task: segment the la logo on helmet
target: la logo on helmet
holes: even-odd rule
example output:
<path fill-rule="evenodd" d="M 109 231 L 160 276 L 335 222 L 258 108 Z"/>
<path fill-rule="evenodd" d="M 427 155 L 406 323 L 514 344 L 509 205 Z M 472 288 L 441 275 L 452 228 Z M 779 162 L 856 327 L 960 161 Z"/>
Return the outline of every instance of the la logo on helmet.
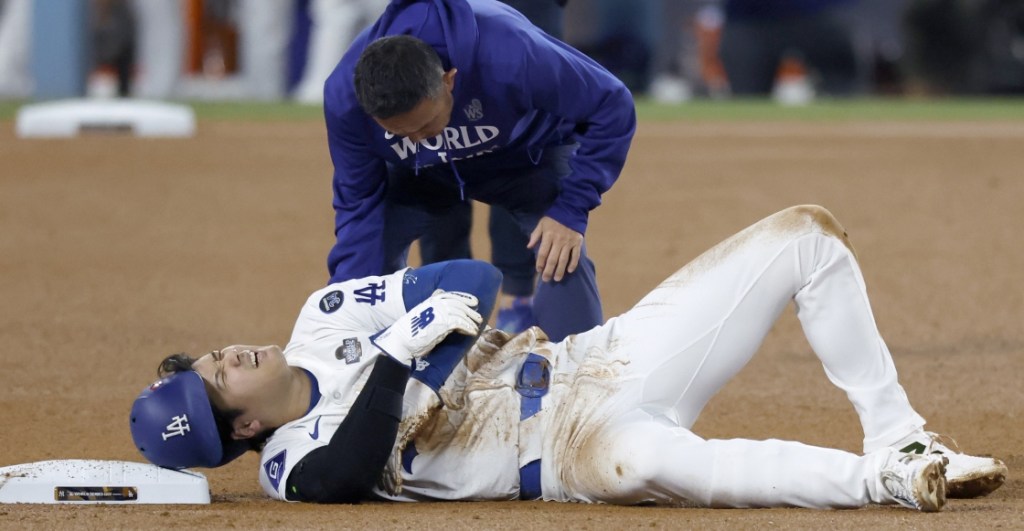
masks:
<path fill-rule="evenodd" d="M 186 431 L 190 431 L 190 426 L 188 422 L 188 418 L 186 414 L 182 414 L 177 416 L 172 417 L 172 422 L 165 427 L 166 431 L 161 434 L 164 441 L 165 441 L 174 436 L 184 436 Z"/>

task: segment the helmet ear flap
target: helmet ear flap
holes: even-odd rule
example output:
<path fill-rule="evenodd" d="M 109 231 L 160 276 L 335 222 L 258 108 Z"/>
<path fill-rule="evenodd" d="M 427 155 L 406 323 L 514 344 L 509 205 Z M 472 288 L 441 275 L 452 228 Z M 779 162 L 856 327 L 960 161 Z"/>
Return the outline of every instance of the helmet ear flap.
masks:
<path fill-rule="evenodd" d="M 154 464 L 167 468 L 176 469 L 192 467 L 218 467 L 240 456 L 249 446 L 246 441 L 236 441 L 230 438 L 231 424 L 215 415 L 202 377 L 196 371 L 180 371 L 157 381 L 142 391 L 133 404 L 130 415 L 130 428 L 136 447 L 145 458 Z"/>

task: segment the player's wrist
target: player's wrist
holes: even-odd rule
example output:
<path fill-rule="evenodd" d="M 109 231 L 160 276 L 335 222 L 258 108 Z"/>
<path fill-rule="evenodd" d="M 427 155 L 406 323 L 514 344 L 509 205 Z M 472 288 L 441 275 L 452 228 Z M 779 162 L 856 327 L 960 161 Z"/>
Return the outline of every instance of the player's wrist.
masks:
<path fill-rule="evenodd" d="M 396 339 L 397 334 L 392 329 L 392 327 L 388 327 L 369 337 L 370 341 L 380 352 L 401 363 L 407 366 L 411 364 L 414 354 L 409 348 L 404 345 L 404 341 Z"/>
<path fill-rule="evenodd" d="M 436 395 L 440 396 L 440 390 L 451 374 L 454 368 L 454 364 L 449 368 L 432 363 L 425 357 L 414 361 L 412 367 L 411 380 L 415 380 L 430 388 Z"/>

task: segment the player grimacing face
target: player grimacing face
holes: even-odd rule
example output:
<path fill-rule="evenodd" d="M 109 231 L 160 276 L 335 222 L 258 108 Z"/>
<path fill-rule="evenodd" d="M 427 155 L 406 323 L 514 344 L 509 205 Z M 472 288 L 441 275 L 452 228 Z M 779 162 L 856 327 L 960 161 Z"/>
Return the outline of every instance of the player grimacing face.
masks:
<path fill-rule="evenodd" d="M 290 375 L 290 369 L 279 346 L 273 345 L 266 346 L 232 345 L 200 357 L 192 366 L 206 381 L 208 394 L 213 405 L 220 411 L 242 411 L 236 422 L 246 423 L 250 418 L 260 418 L 281 400 L 282 393 L 286 393 Z"/>
<path fill-rule="evenodd" d="M 442 79 L 444 87 L 441 94 L 434 98 L 427 97 L 422 100 L 409 112 L 384 119 L 375 118 L 376 122 L 387 131 L 397 136 L 405 137 L 415 142 L 436 137 L 441 134 L 450 121 L 453 105 L 452 91 L 454 87 L 454 80 L 457 70 L 453 68 L 443 74 Z"/>

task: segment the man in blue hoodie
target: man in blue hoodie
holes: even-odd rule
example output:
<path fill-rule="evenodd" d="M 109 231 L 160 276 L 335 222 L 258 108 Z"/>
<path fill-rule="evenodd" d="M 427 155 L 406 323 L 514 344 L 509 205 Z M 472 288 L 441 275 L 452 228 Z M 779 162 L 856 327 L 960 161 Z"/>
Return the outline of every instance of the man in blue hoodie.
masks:
<path fill-rule="evenodd" d="M 556 340 L 604 322 L 594 269 L 583 242 L 589 214 L 618 177 L 636 126 L 632 95 L 620 81 L 585 55 L 539 30 L 516 11 L 494 0 L 394 0 L 376 23 L 357 38 L 325 85 L 325 117 L 332 160 L 337 242 L 327 257 L 332 282 L 389 272 L 404 267 L 409 245 L 452 207 L 470 198 L 508 208 L 529 240 L 541 279 L 534 298 L 537 322 Z"/>

